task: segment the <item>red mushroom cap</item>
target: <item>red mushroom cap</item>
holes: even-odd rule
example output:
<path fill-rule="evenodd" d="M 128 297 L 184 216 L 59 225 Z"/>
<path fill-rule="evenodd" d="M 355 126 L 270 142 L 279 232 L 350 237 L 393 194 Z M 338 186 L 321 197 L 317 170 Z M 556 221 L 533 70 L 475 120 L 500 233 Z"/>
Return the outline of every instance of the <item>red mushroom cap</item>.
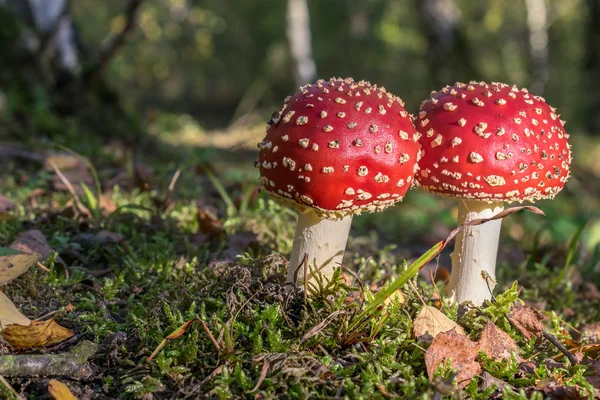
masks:
<path fill-rule="evenodd" d="M 350 78 L 343 79 L 320 80 L 312 85 L 308 84 L 286 99 L 282 108 L 273 114 L 268 126 L 266 136 L 259 144 L 260 185 L 279 201 L 300 211 L 311 208 L 323 218 L 334 219 L 364 211 L 382 210 L 402 199 L 411 184 L 415 170 L 419 147 L 411 115 L 405 110 L 403 101 L 380 87 L 365 81 L 356 82 Z"/>
<path fill-rule="evenodd" d="M 564 186 L 569 176 L 571 160 L 571 151 L 568 142 L 569 135 L 563 129 L 564 121 L 560 120 L 555 108 L 548 105 L 542 97 L 532 95 L 526 90 L 500 83 L 472 82 L 468 84 L 458 83 L 444 88 L 439 92 L 432 92 L 430 98 L 422 103 L 416 124 L 422 151 L 416 180 L 426 190 L 436 194 L 475 200 L 498 201 L 517 201 L 553 198 Z"/>

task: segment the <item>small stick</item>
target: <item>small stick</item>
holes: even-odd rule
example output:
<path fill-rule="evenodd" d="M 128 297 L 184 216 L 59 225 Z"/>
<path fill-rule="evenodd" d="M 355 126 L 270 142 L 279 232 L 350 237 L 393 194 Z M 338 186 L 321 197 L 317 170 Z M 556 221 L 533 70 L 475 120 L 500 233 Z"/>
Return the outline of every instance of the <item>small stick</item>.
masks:
<path fill-rule="evenodd" d="M 18 394 L 14 388 L 10 385 L 2 375 L 0 375 L 0 381 L 8 391 L 9 391 L 14 395 L 16 399 L 20 400 L 24 400 L 24 398 Z"/>
<path fill-rule="evenodd" d="M 550 334 L 545 331 L 542 332 L 542 333 L 545 339 L 549 341 L 551 343 L 561 351 L 568 359 L 571 363 L 571 364 L 575 365 L 579 364 L 579 360 L 563 345 L 561 344 L 555 336 Z"/>
<path fill-rule="evenodd" d="M 50 271 L 50 269 L 49 269 L 42 264 L 38 261 L 36 265 L 37 265 L 37 267 L 44 271 L 49 273 Z"/>

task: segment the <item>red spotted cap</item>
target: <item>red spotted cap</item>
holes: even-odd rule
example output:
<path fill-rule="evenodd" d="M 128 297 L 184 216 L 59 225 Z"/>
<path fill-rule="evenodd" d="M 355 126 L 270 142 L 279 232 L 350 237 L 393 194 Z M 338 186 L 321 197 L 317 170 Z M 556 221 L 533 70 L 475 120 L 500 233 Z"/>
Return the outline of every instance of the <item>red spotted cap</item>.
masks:
<path fill-rule="evenodd" d="M 359 214 L 363 211 L 380 211 L 401 200 L 411 185 L 416 166 L 419 147 L 412 117 L 404 108 L 404 101 L 381 88 L 364 81 L 355 82 L 352 78 L 340 79 L 333 78 L 328 81 L 320 80 L 302 87 L 294 94 L 286 99 L 282 108 L 273 114 L 268 126 L 266 137 L 259 143 L 260 153 L 257 165 L 260 169 L 260 185 L 277 200 L 300 211 L 310 208 L 323 218 L 337 219 L 349 214 Z"/>
<path fill-rule="evenodd" d="M 458 83 L 431 94 L 430 98 L 422 103 L 416 124 L 422 149 L 417 180 L 423 189 L 436 194 L 475 200 L 496 201 L 533 201 L 546 198 L 553 198 L 564 186 L 570 174 L 571 152 L 567 134 L 563 127 L 565 122 L 560 120 L 555 108 L 548 105 L 542 97 L 532 95 L 526 90 L 500 83 L 472 82 L 468 84 Z"/>

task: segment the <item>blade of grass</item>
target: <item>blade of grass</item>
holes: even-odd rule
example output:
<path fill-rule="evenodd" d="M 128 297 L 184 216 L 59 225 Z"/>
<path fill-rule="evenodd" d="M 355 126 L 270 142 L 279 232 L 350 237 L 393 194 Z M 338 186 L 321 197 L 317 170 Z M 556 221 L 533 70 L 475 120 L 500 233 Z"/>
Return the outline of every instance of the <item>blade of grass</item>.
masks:
<path fill-rule="evenodd" d="M 85 157 L 61 144 L 56 144 L 57 147 L 67 152 L 76 157 L 85 164 L 88 169 L 92 175 L 96 188 L 97 200 L 97 204 L 101 204 L 102 187 L 96 170 L 90 160 Z"/>
<path fill-rule="evenodd" d="M 384 301 L 387 298 L 404 285 L 413 277 L 418 273 L 418 271 L 442 251 L 445 246 L 446 241 L 441 241 L 437 243 L 415 261 L 389 285 L 385 287 L 375 294 L 374 298 L 354 320 L 349 327 L 350 331 L 357 327 L 359 323 L 376 310 Z"/>
<path fill-rule="evenodd" d="M 209 168 L 205 166 L 201 166 L 202 170 L 206 175 L 211 183 L 215 188 L 225 203 L 226 203 L 228 216 L 235 215 L 236 208 L 231 198 L 227 193 L 225 189 L 213 173 Z"/>
<path fill-rule="evenodd" d="M 550 287 L 553 289 L 557 287 L 565 278 L 569 270 L 576 252 L 578 248 L 579 241 L 582 233 L 586 225 L 585 221 L 578 229 L 569 244 L 567 254 L 564 265 L 556 279 L 551 283 Z"/>

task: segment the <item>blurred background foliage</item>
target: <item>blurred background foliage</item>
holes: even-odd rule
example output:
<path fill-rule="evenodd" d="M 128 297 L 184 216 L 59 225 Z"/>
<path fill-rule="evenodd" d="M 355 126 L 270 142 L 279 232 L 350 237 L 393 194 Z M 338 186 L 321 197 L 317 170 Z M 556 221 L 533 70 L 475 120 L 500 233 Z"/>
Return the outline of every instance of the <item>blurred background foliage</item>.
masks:
<path fill-rule="evenodd" d="M 403 98 L 413 114 L 431 91 L 456 81 L 485 80 L 517 84 L 543 96 L 560 111 L 572 136 L 575 158 L 573 177 L 557 202 L 540 203 L 552 222 L 542 237 L 548 236 L 547 242 L 565 242 L 585 221 L 589 224 L 588 244 L 600 243 L 600 221 L 596 210 L 600 205 L 600 144 L 596 135 L 600 130 L 600 0 L 281 0 L 277 1 L 241 0 L 76 0 L 0 0 L 0 40 L 3 51 L 0 66 L 0 134 L 36 146 L 48 142 L 59 142 L 91 156 L 100 152 L 113 156 L 115 137 L 140 154 L 165 162 L 165 152 L 191 163 L 211 161 L 225 183 L 254 182 L 257 173 L 250 167 L 256 152 L 255 144 L 263 137 L 265 120 L 299 84 L 318 77 L 349 76 L 379 84 Z M 405 242 L 430 235 L 438 239 L 446 232 L 437 225 L 452 226 L 452 202 L 435 199 L 419 191 L 393 210 L 400 223 L 389 225 L 385 214 L 357 217 L 357 229 L 373 228 L 387 240 Z M 56 50 L 49 45 L 56 35 L 52 28 L 44 32 L 31 16 L 31 9 L 60 3 L 77 57 L 76 66 L 56 63 Z M 525 233 L 540 229 L 539 217 L 528 215 L 507 220 L 509 236 L 516 242 L 533 239 Z M 294 7 L 308 12 L 289 12 Z M 302 62 L 309 66 L 302 74 Z"/>
<path fill-rule="evenodd" d="M 207 124 L 222 126 L 230 121 L 238 107 L 246 107 L 245 112 L 256 106 L 271 108 L 278 106 L 280 100 L 295 89 L 293 65 L 286 36 L 286 1 L 204 0 L 148 0 L 142 6 L 139 16 L 139 27 L 110 66 L 107 76 L 114 86 L 127 93 L 126 104 L 131 111 L 152 107 L 179 113 L 188 113 Z M 444 7 L 455 7 L 458 31 L 451 40 L 461 37 L 463 49 L 436 64 L 428 63 L 428 40 L 419 18 L 419 0 L 308 0 L 313 53 L 319 77 L 351 76 L 383 85 L 406 100 L 411 112 L 415 112 L 420 101 L 444 82 L 436 82 L 436 69 L 450 70 L 446 82 L 477 80 L 502 81 L 528 87 L 536 80 L 532 72 L 526 5 L 524 0 L 442 1 Z M 587 88 L 584 67 L 586 25 L 589 14 L 588 4 L 581 0 L 545 0 L 549 74 L 547 81 L 540 91 L 563 113 L 573 131 L 585 128 L 585 101 Z M 98 43 L 110 32 L 117 33 L 124 24 L 122 1 L 104 1 L 79 0 L 72 3 L 72 13 L 84 42 Z"/>

